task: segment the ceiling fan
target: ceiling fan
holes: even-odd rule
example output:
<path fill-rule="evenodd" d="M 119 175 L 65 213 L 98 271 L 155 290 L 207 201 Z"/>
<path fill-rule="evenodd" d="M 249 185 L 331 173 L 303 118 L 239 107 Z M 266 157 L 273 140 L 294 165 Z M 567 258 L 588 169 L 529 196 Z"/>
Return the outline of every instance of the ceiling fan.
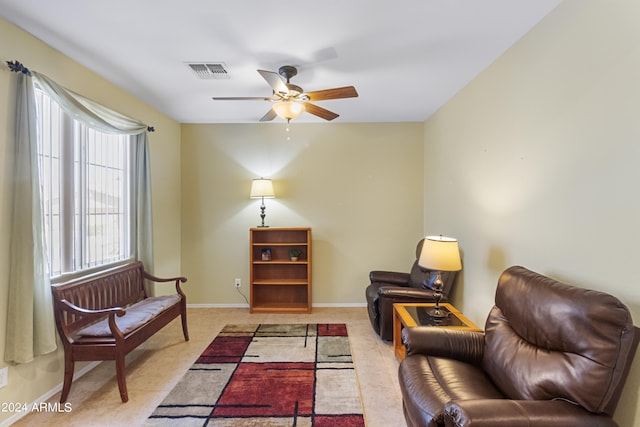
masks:
<path fill-rule="evenodd" d="M 338 114 L 311 103 L 310 101 L 316 101 L 358 97 L 356 89 L 351 86 L 308 92 L 304 92 L 300 86 L 290 83 L 290 79 L 298 73 L 297 67 L 286 65 L 279 68 L 278 73 L 264 70 L 256 70 L 266 80 L 273 90 L 273 95 L 269 97 L 213 97 L 214 100 L 264 100 L 274 103 L 271 109 L 259 121 L 271 121 L 277 116 L 289 121 L 300 116 L 304 111 L 329 121 L 338 118 Z"/>

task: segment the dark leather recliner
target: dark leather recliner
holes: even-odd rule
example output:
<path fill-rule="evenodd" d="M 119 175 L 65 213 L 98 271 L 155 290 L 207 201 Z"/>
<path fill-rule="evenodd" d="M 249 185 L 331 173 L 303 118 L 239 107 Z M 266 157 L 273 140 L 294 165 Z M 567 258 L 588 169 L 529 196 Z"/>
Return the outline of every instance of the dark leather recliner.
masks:
<path fill-rule="evenodd" d="M 369 276 L 370 282 L 365 291 L 369 316 L 373 329 L 385 341 L 393 341 L 393 303 L 434 303 L 434 299 L 432 285 L 436 278 L 436 272 L 422 268 L 418 263 L 424 239 L 418 242 L 416 249 L 416 258 L 409 273 L 384 271 L 371 271 Z M 441 302 L 448 302 L 448 296 L 456 276 L 456 272 L 442 272 L 443 289 Z"/>
<path fill-rule="evenodd" d="M 493 307 L 487 319 L 484 333 L 429 327 L 404 328 L 403 333 L 408 355 L 399 366 L 399 380 L 407 426 L 480 426 L 503 427 L 538 426 L 586 427 L 591 426 L 617 426 L 612 418 L 634 356 L 640 336 L 640 329 L 634 326 L 628 308 L 614 297 L 601 292 L 570 286 L 515 265 L 500 276 Z"/>

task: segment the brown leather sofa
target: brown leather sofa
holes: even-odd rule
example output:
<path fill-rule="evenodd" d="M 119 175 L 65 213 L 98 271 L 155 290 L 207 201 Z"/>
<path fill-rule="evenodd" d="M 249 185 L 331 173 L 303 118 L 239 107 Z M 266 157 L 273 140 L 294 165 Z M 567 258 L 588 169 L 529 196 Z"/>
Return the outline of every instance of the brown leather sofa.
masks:
<path fill-rule="evenodd" d="M 640 329 L 634 327 L 627 307 L 614 297 L 603 293 L 567 285 L 516 265 L 506 270 L 500 277 L 495 297 L 495 304 L 487 319 L 484 333 L 440 328 L 419 327 L 403 329 L 403 335 L 408 355 L 400 364 L 399 375 L 405 418 L 408 426 L 481 426 L 486 427 L 559 426 L 565 427 L 616 426 L 612 418 L 621 393 L 640 338 Z"/>
<path fill-rule="evenodd" d="M 403 272 L 379 271 L 371 271 L 369 276 L 370 282 L 365 291 L 370 321 L 375 332 L 385 341 L 393 341 L 393 303 L 425 303 L 434 302 L 434 292 L 431 287 L 436 278 L 436 272 L 420 267 L 418 263 L 424 239 L 418 242 L 416 249 L 416 258 L 409 273 Z M 441 302 L 448 302 L 448 296 L 456 276 L 456 272 L 442 272 L 443 289 Z"/>

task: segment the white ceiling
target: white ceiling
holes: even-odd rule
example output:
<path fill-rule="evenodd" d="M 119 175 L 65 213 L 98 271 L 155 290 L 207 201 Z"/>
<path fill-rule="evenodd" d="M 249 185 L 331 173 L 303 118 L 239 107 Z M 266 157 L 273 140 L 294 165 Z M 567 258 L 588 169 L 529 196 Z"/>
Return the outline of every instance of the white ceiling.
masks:
<path fill-rule="evenodd" d="M 317 101 L 318 105 L 341 115 L 334 122 L 380 122 L 423 121 L 518 40 L 562 1 L 555 0 L 336 0 L 281 2 L 258 0 L 207 1 L 203 0 L 0 0 L 0 16 L 13 23 L 181 123 L 256 123 L 271 106 L 266 101 L 212 101 L 212 96 L 271 96 L 271 89 L 256 69 L 276 71 L 282 64 L 299 66 L 299 74 L 291 81 L 309 91 L 354 85 L 359 93 L 359 98 Z M 231 78 L 223 80 L 201 80 L 186 66 L 187 62 L 224 62 Z M 297 121 L 318 122 L 323 120 L 305 113 Z"/>

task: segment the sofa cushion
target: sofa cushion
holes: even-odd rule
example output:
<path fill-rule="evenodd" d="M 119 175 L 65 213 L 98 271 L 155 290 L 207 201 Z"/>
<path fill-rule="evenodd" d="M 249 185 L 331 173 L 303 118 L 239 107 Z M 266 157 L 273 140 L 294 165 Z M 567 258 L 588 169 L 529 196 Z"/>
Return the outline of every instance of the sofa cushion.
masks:
<path fill-rule="evenodd" d="M 141 326 L 166 309 L 180 301 L 179 294 L 170 295 L 147 298 L 127 308 L 124 316 L 120 317 L 116 316 L 116 324 L 121 331 L 126 334 Z M 78 335 L 88 337 L 107 337 L 112 335 L 108 322 L 108 316 L 98 322 L 90 325 L 78 331 Z"/>

